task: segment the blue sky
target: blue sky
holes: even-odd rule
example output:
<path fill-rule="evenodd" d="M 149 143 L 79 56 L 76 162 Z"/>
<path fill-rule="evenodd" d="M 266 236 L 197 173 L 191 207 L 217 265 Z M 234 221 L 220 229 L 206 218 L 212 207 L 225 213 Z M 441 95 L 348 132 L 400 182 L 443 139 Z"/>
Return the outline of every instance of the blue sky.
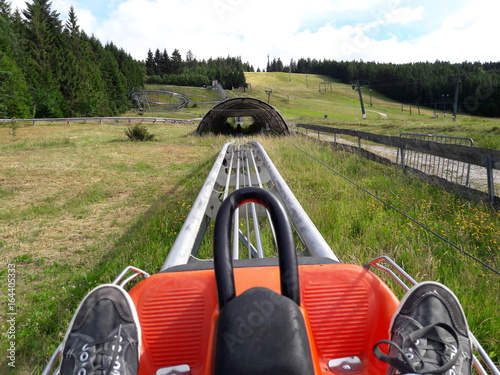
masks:
<path fill-rule="evenodd" d="M 89 34 L 93 34 L 103 42 L 112 41 L 138 59 L 145 59 L 148 49 L 166 49 L 170 53 L 177 48 L 184 57 L 189 49 L 199 59 L 223 56 L 239 56 L 256 67 L 265 68 L 268 54 L 271 59 L 280 57 L 284 63 L 303 57 L 322 59 L 375 61 L 397 63 L 438 60 L 455 62 L 468 61 L 500 61 L 500 49 L 497 42 L 488 42 L 500 34 L 498 0 L 261 0 L 52 0 L 52 7 L 65 19 L 71 4 L 75 9 L 81 27 Z M 23 8 L 26 0 L 11 0 L 13 8 Z"/>

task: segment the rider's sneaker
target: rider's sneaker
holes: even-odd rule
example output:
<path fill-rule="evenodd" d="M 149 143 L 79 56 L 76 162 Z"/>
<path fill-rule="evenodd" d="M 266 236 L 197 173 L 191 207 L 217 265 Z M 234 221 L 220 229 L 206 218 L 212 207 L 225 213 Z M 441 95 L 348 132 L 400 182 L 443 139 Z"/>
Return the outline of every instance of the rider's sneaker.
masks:
<path fill-rule="evenodd" d="M 76 311 L 65 337 L 60 370 L 60 375 L 134 375 L 138 373 L 139 352 L 141 333 L 136 310 L 134 304 L 129 295 L 123 288 L 112 284 L 106 284 L 98 287 L 87 294 Z"/>
<path fill-rule="evenodd" d="M 393 318 L 391 329 L 391 340 L 384 340 L 376 344 L 373 352 L 380 360 L 389 363 L 388 375 L 415 373 L 422 374 L 471 375 L 472 350 L 466 318 L 458 300 L 451 290 L 441 284 L 434 282 L 423 282 L 415 286 L 404 296 Z M 388 344 L 389 348 L 388 355 L 381 351 L 379 347 L 382 344 Z"/>

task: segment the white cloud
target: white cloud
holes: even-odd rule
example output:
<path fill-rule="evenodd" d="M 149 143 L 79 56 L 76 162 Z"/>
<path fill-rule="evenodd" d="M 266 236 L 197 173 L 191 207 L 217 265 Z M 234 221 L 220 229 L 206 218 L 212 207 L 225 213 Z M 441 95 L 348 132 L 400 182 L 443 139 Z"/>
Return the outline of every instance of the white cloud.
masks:
<path fill-rule="evenodd" d="M 166 49 L 171 54 L 176 47 L 184 56 L 190 49 L 198 59 L 231 55 L 238 56 L 257 67 L 265 68 L 268 53 L 272 59 L 279 57 L 285 63 L 301 57 L 342 60 L 361 59 L 367 61 L 398 62 L 446 60 L 450 61 L 479 60 L 500 60 L 498 48 L 486 42 L 499 32 L 495 12 L 491 10 L 491 0 L 464 0 L 465 4 L 439 5 L 430 1 L 417 2 L 413 7 L 406 0 L 403 5 L 400 0 L 369 0 L 363 1 L 341 0 L 123 0 L 106 3 L 78 0 L 53 0 L 53 6 L 65 19 L 70 4 L 74 3 L 80 26 L 89 34 L 94 34 L 104 43 L 112 41 L 138 59 L 146 59 L 148 49 Z M 12 0 L 12 6 L 24 8 L 24 0 Z M 428 31 L 428 16 L 435 20 L 433 29 Z M 111 3 L 114 10 L 103 15 Z"/>
<path fill-rule="evenodd" d="M 95 29 L 98 23 L 98 19 L 95 16 L 90 10 L 86 9 L 75 9 L 76 14 L 78 19 L 78 24 L 82 30 L 86 32 L 92 34 L 91 30 Z"/>
<path fill-rule="evenodd" d="M 60 14 L 60 18 L 63 22 L 68 18 L 68 14 L 71 6 L 73 5 L 78 19 L 78 23 L 80 27 L 84 30 L 89 33 L 95 28 L 97 23 L 97 19 L 95 15 L 88 9 L 80 6 L 69 0 L 54 0 L 52 3 L 52 8 L 50 8 Z M 22 10 L 26 9 L 26 0 L 11 0 L 11 8 L 14 12 L 17 9 Z"/>
<path fill-rule="evenodd" d="M 418 6 L 420 7 L 414 8 L 407 7 L 394 9 L 394 10 L 386 15 L 385 18 L 388 23 L 392 23 L 394 24 L 398 23 L 404 25 L 412 21 L 422 20 L 423 16 L 424 8 L 423 6 Z"/>
<path fill-rule="evenodd" d="M 500 61 L 500 52 L 494 40 L 499 31 L 498 20 L 498 15 L 491 8 L 491 2 L 488 0 L 477 0 L 468 4 L 454 12 L 449 14 L 449 16 L 443 20 L 441 27 L 417 40 L 415 47 L 419 52 L 420 56 L 430 61 L 437 59 L 444 61 L 456 62 L 469 61 Z"/>

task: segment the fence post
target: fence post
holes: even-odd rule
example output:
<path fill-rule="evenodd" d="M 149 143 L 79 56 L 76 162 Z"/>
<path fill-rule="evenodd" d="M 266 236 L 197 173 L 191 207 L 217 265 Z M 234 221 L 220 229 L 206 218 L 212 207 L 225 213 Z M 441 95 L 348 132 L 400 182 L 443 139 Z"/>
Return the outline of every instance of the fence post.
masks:
<path fill-rule="evenodd" d="M 487 179 L 488 187 L 489 201 L 492 205 L 493 204 L 495 200 L 494 184 L 493 165 L 493 158 L 489 155 L 487 155 L 486 158 Z"/>
<path fill-rule="evenodd" d="M 405 143 L 403 142 L 401 142 L 400 145 L 401 161 L 401 165 L 404 169 L 405 165 L 405 150 L 404 152 L 405 147 Z"/>

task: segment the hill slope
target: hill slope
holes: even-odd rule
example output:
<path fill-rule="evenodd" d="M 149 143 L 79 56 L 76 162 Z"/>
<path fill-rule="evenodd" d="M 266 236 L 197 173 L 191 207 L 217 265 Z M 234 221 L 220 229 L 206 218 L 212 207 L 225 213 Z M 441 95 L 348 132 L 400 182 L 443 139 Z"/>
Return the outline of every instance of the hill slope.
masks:
<path fill-rule="evenodd" d="M 368 119 L 363 119 L 358 94 L 351 86 L 321 75 L 279 73 L 245 73 L 249 87 L 225 91 L 231 97 L 246 96 L 258 98 L 277 108 L 286 120 L 291 122 L 327 125 L 344 128 L 352 128 L 379 134 L 396 135 L 405 132 L 469 137 L 473 139 L 477 147 L 500 149 L 500 119 L 470 116 L 459 113 L 455 122 L 451 119 L 450 108 L 446 108 L 448 116 L 444 116 L 444 107 L 436 108 L 436 118 L 434 108 L 429 108 L 405 105 L 387 98 L 373 90 L 371 93 L 367 87 L 362 87 L 363 101 Z M 267 91 L 273 91 L 268 99 Z"/>
<path fill-rule="evenodd" d="M 240 96 L 252 96 L 268 102 L 268 96 L 265 90 L 272 91 L 270 98 L 270 104 L 279 109 L 284 117 L 291 120 L 303 118 L 323 118 L 346 119 L 354 120 L 362 119 L 358 92 L 352 89 L 350 85 L 343 84 L 338 81 L 325 76 L 305 74 L 271 73 L 246 73 L 246 79 L 250 88 L 245 92 L 241 89 L 232 91 L 232 95 Z M 371 101 L 374 107 L 370 107 L 370 93 L 368 89 L 363 88 L 363 99 L 368 116 L 373 119 L 379 119 L 387 117 L 380 114 L 399 115 L 401 108 L 400 104 L 390 100 L 373 91 Z M 431 111 L 427 110 L 426 115 L 431 115 Z"/>

